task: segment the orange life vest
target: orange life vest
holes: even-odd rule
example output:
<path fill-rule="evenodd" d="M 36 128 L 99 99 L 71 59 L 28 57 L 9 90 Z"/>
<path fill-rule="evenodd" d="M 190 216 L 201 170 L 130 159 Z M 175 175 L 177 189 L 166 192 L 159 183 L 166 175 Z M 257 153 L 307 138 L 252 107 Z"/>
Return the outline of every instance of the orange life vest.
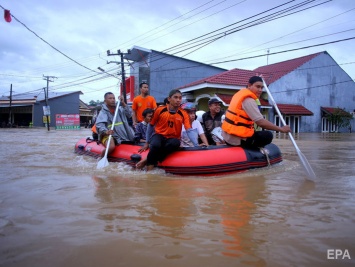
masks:
<path fill-rule="evenodd" d="M 254 123 L 249 117 L 246 112 L 242 108 L 242 103 L 246 98 L 250 97 L 257 101 L 258 98 L 254 93 L 247 88 L 242 89 L 234 95 L 231 101 L 228 109 L 225 114 L 225 119 L 222 124 L 222 128 L 226 133 L 238 136 L 239 137 L 251 137 L 254 133 Z"/>
<path fill-rule="evenodd" d="M 91 127 L 92 132 L 96 133 L 97 135 L 97 131 L 96 124 L 94 124 L 92 128 Z"/>

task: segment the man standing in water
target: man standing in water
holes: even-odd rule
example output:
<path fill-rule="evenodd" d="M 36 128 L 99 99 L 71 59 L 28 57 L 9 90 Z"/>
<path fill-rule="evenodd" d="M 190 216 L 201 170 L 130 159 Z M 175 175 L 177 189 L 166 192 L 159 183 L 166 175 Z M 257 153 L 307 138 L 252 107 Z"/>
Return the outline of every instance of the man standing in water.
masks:
<path fill-rule="evenodd" d="M 99 138 L 102 144 L 106 147 L 109 145 L 108 154 L 112 153 L 115 148 L 115 146 L 121 144 L 122 141 L 134 141 L 134 134 L 132 129 L 129 125 L 128 120 L 132 115 L 132 111 L 130 107 L 124 102 L 124 99 L 121 95 L 119 98 L 120 102 L 118 103 L 119 107 L 116 107 L 116 101 L 115 96 L 112 92 L 107 92 L 104 96 L 104 103 L 100 112 L 96 119 L 96 127 Z M 118 109 L 116 118 L 115 122 L 113 122 L 115 112 L 116 108 Z M 113 135 L 112 136 L 110 144 L 107 143 L 109 135 Z M 103 157 L 106 150 L 103 150 L 101 157 Z M 114 123 L 114 128 L 111 131 L 112 123 Z"/>
<path fill-rule="evenodd" d="M 197 138 L 193 136 L 195 132 L 191 127 L 189 116 L 186 111 L 181 108 L 182 94 L 179 90 L 171 90 L 168 99 L 169 103 L 165 106 L 158 107 L 155 111 L 152 119 L 147 128 L 147 143 L 138 151 L 141 152 L 147 150 L 149 146 L 149 152 L 146 159 L 144 159 L 137 163 L 136 168 L 141 169 L 147 164 L 147 171 L 152 170 L 157 165 L 158 161 L 161 162 L 169 154 L 179 149 L 182 127 L 184 125 L 187 135 L 196 147 L 197 145 L 198 147 Z M 155 129 L 155 132 L 152 136 L 152 134 Z"/>
<path fill-rule="evenodd" d="M 152 96 L 148 95 L 148 84 L 144 82 L 143 81 L 140 85 L 140 90 L 141 94 L 137 96 L 133 99 L 133 100 L 132 106 L 133 112 L 132 116 L 133 124 L 134 129 L 138 123 L 143 121 L 144 119 L 142 115 L 143 111 L 148 108 L 153 109 L 153 110 L 157 108 L 156 99 Z"/>

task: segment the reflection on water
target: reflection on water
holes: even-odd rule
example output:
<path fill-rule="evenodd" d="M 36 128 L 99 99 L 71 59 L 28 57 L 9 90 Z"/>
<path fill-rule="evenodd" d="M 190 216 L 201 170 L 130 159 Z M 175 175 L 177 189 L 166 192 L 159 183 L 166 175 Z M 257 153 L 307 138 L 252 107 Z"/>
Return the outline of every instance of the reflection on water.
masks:
<path fill-rule="evenodd" d="M 355 134 L 300 134 L 294 136 L 299 147 L 310 163 L 318 178 L 313 182 L 308 182 L 293 145 L 286 135 L 279 135 L 274 141 L 283 153 L 284 161 L 276 166 L 220 177 L 181 177 L 165 174 L 161 169 L 148 173 L 135 171 L 121 163 L 111 163 L 106 169 L 96 170 L 97 159 L 73 154 L 75 140 L 90 134 L 89 130 L 71 131 L 46 131 L 42 129 L 5 129 L 0 131 L 1 140 L 0 146 L 2 157 L 0 184 L 0 266 L 198 266 L 349 266 L 355 263 L 355 187 L 354 162 Z M 348 250 L 351 259 L 327 259 L 328 249 Z"/>

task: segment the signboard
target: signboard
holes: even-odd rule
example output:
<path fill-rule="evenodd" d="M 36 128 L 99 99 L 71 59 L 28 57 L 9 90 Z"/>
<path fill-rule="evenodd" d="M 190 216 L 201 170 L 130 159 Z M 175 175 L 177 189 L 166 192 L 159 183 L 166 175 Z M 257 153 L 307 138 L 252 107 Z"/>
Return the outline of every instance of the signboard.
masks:
<path fill-rule="evenodd" d="M 52 119 L 48 116 L 43 116 L 43 123 L 46 124 L 47 124 L 47 117 L 48 119 L 50 124 L 51 120 Z"/>
<path fill-rule="evenodd" d="M 43 106 L 44 117 L 45 116 L 50 116 L 50 106 Z"/>
<path fill-rule="evenodd" d="M 56 114 L 56 130 L 79 130 L 80 128 L 80 115 L 78 114 Z"/>

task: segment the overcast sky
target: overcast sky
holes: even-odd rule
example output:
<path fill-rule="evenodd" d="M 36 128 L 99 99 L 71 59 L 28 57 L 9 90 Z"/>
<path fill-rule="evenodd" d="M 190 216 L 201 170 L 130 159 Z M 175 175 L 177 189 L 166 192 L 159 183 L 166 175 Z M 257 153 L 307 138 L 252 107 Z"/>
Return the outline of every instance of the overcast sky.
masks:
<path fill-rule="evenodd" d="M 24 1 L 0 0 L 2 16 L 0 23 L 0 95 L 9 95 L 11 83 L 15 94 L 29 92 L 36 94 L 47 84 L 42 75 L 58 77 L 50 84 L 49 91 L 83 91 L 81 99 L 86 102 L 103 99 L 103 94 L 108 91 L 117 92 L 117 79 L 112 77 L 105 78 L 103 73 L 97 74 L 97 68 L 101 67 L 113 74 L 118 72 L 119 66 L 115 64 L 107 64 L 107 61 L 118 61 L 119 58 L 107 57 L 106 50 L 116 53 L 119 48 L 124 52 L 135 46 L 170 53 L 182 57 L 227 69 L 239 68 L 251 70 L 261 66 L 315 53 L 326 50 L 340 66 L 354 79 L 355 75 L 355 39 L 343 40 L 355 37 L 355 0 L 311 0 L 307 1 L 263 0 L 182 0 L 173 1 L 153 0 L 132 0 L 128 1 L 116 0 L 103 0 L 99 1 L 87 0 L 28 0 Z M 212 38 L 210 33 L 221 34 L 220 28 L 224 28 L 225 36 L 204 46 L 193 47 L 192 39 L 205 35 L 205 38 Z M 262 19 L 272 19 L 276 12 L 286 8 L 297 11 L 293 6 L 306 2 L 310 3 L 301 8 L 310 8 L 294 14 L 285 13 L 285 17 L 262 23 Z M 13 17 L 11 23 L 5 22 L 3 8 L 10 10 Z M 185 42 L 187 46 L 181 46 L 168 50 Z M 254 57 L 267 54 L 268 49 L 271 56 Z M 294 51 L 271 55 L 286 50 Z M 260 24 L 252 26 L 252 20 Z M 329 42 L 334 42 L 326 45 L 316 46 Z M 306 49 L 300 49 L 308 46 L 314 46 Z M 215 64 L 223 61 L 230 61 L 225 63 Z M 238 31 L 231 33 L 238 26 Z M 255 58 L 241 60 L 247 57 Z"/>

